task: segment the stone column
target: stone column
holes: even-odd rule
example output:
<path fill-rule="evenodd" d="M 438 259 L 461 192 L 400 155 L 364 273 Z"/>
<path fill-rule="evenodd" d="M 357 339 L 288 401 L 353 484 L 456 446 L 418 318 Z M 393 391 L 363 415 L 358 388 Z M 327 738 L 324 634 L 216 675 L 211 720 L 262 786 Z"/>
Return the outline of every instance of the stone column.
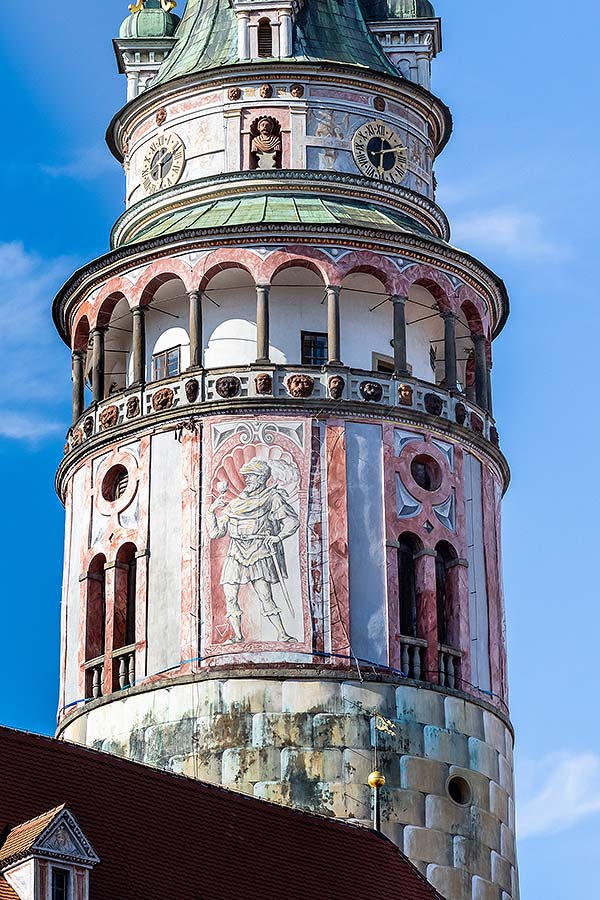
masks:
<path fill-rule="evenodd" d="M 418 83 L 429 91 L 431 86 L 430 65 L 429 59 L 427 53 L 417 54 L 417 71 Z"/>
<path fill-rule="evenodd" d="M 408 298 L 406 296 L 394 295 L 391 298 L 393 305 L 393 335 L 394 357 L 394 376 L 402 378 L 408 376 L 407 353 L 407 341 L 406 328 L 405 305 Z"/>
<path fill-rule="evenodd" d="M 92 390 L 92 398 L 94 402 L 99 402 L 104 399 L 105 391 L 105 334 L 106 328 L 102 327 L 96 327 L 91 331 L 92 341 L 92 366 L 91 370 Z"/>
<path fill-rule="evenodd" d="M 340 355 L 340 310 L 339 303 L 340 287 L 336 286 L 327 286 L 326 290 L 327 298 L 328 326 L 328 365 L 337 366 L 342 365 Z"/>
<path fill-rule="evenodd" d="M 146 345 L 145 322 L 145 307 L 137 307 L 132 310 L 133 330 L 133 383 L 137 385 L 144 385 L 146 380 Z"/>
<path fill-rule="evenodd" d="M 472 334 L 472 337 L 475 349 L 475 388 L 476 402 L 482 409 L 487 410 L 488 404 L 488 387 L 487 382 L 488 378 L 486 346 L 486 340 L 484 335 L 476 334 Z"/>
<path fill-rule="evenodd" d="M 249 21 L 250 16 L 248 12 L 239 12 L 237 15 L 238 52 L 239 60 L 245 60 L 250 58 Z"/>
<path fill-rule="evenodd" d="M 270 289 L 268 285 L 261 285 L 256 287 L 257 297 L 256 324 L 257 322 L 257 355 L 256 362 L 260 364 L 266 364 L 270 363 L 269 354 L 269 293 Z"/>
<path fill-rule="evenodd" d="M 487 371 L 487 388 L 488 400 L 487 409 L 490 415 L 493 415 L 493 398 L 491 378 L 491 366 L 488 366 Z"/>
<path fill-rule="evenodd" d="M 203 331 L 202 312 L 201 291 L 190 291 L 189 296 L 190 308 L 189 312 L 190 334 L 190 368 L 193 369 L 202 367 L 203 357 Z"/>
<path fill-rule="evenodd" d="M 456 339 L 456 317 L 454 313 L 450 311 L 445 311 L 442 315 L 444 323 L 445 363 L 445 377 L 444 381 L 446 390 L 451 391 L 457 391 L 457 362 Z"/>
<path fill-rule="evenodd" d="M 280 39 L 279 56 L 286 58 L 292 56 L 292 21 L 290 11 L 285 10 L 279 12 L 280 28 Z"/>
<path fill-rule="evenodd" d="M 84 408 L 84 383 L 85 375 L 84 370 L 85 352 L 81 350 L 74 350 L 72 354 L 72 419 L 75 423 L 82 415 Z"/>
<path fill-rule="evenodd" d="M 427 647 L 424 653 L 424 664 L 422 674 L 423 680 L 435 683 L 439 682 L 438 673 L 438 639 L 437 616 L 436 563 L 436 555 L 435 550 L 426 548 L 415 554 L 415 574 L 417 601 L 417 612 L 418 632 L 421 637 L 427 640 Z"/>

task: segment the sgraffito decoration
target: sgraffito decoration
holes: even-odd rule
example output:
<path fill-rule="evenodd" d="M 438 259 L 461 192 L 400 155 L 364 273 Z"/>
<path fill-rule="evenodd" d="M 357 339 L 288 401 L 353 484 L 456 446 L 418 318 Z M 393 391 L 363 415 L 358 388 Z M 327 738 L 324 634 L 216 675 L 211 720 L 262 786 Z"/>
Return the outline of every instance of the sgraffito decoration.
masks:
<path fill-rule="evenodd" d="M 311 635 L 307 567 L 307 533 L 310 454 L 308 422 L 300 420 L 273 421 L 259 418 L 234 420 L 214 419 L 207 422 L 203 509 L 204 552 L 203 556 L 204 638 L 206 653 L 286 649 L 311 650 Z"/>

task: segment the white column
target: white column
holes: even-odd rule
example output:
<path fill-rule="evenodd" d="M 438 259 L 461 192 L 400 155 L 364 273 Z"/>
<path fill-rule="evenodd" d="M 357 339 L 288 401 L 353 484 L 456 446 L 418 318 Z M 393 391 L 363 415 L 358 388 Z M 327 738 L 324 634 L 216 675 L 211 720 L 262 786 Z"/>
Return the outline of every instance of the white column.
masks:
<path fill-rule="evenodd" d="M 429 59 L 427 54 L 417 54 L 417 61 L 418 83 L 427 89 L 430 89 L 430 66 Z"/>
<path fill-rule="evenodd" d="M 249 23 L 249 58 L 254 59 L 258 59 L 258 26 L 257 22 L 252 22 L 254 23 Z"/>
<path fill-rule="evenodd" d="M 249 20 L 249 13 L 245 12 L 237 13 L 238 43 L 238 54 L 239 58 L 244 60 L 250 58 Z"/>
<path fill-rule="evenodd" d="M 226 134 L 225 149 L 225 171 L 240 171 L 242 163 L 241 128 L 241 109 L 225 110 L 224 118 Z"/>
<path fill-rule="evenodd" d="M 286 10 L 279 11 L 280 30 L 280 56 L 285 58 L 292 56 L 293 49 L 292 46 L 292 21 L 290 11 Z"/>
<path fill-rule="evenodd" d="M 127 100 L 129 101 L 137 97 L 138 93 L 138 73 L 134 71 L 127 73 Z"/>

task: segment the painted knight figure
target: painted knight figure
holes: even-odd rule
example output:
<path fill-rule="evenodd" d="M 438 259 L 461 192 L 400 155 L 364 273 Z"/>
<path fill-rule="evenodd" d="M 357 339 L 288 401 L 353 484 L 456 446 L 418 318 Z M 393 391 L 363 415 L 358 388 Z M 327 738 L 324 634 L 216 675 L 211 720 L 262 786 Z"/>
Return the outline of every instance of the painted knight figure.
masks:
<path fill-rule="evenodd" d="M 280 803 L 372 826 L 374 784 L 381 826 L 447 900 L 517 900 L 512 727 L 509 719 L 500 546 L 500 504 L 510 478 L 492 412 L 492 343 L 508 319 L 508 300 L 503 282 L 472 256 L 452 246 L 447 218 L 435 199 L 434 162 L 451 135 L 451 113 L 430 90 L 431 63 L 441 48 L 441 24 L 429 0 L 347 0 L 343 3 L 188 0 L 187 5 L 143 0 L 132 5 L 114 44 L 120 71 L 127 76 L 127 102 L 108 127 L 108 146 L 125 171 L 127 207 L 114 225 L 109 252 L 76 272 L 54 300 L 54 322 L 72 353 L 73 420 L 56 480 L 66 511 L 59 736 Z"/>

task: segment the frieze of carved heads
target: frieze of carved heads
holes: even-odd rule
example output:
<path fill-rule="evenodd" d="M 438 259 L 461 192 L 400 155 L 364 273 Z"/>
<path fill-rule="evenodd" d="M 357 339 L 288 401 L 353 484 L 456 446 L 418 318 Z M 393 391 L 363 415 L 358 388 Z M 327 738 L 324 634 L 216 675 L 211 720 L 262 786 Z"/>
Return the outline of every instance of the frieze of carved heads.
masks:
<path fill-rule="evenodd" d="M 426 412 L 432 415 L 438 416 L 441 415 L 443 408 L 443 400 L 437 394 L 429 393 L 424 396 L 424 404 Z"/>
<path fill-rule="evenodd" d="M 189 403 L 195 403 L 197 400 L 199 395 L 200 387 L 198 380 L 194 378 L 188 380 L 185 384 L 185 391 L 187 399 Z"/>
<path fill-rule="evenodd" d="M 269 83 L 265 83 L 260 86 L 259 90 L 259 94 L 261 98 L 265 99 L 273 97 L 273 88 Z"/>
<path fill-rule="evenodd" d="M 159 411 L 171 408 L 174 400 L 174 391 L 170 388 L 166 387 L 157 391 L 152 397 L 152 406 L 155 411 Z"/>
<path fill-rule="evenodd" d="M 291 95 L 295 98 L 302 98 L 304 95 L 304 86 L 299 83 L 292 83 L 290 87 L 290 91 Z"/>
<path fill-rule="evenodd" d="M 128 399 L 126 405 L 126 415 L 127 419 L 131 419 L 136 417 L 140 415 L 140 400 L 138 396 L 133 396 Z"/>
<path fill-rule="evenodd" d="M 165 108 L 161 107 L 156 114 L 156 123 L 159 127 L 163 125 L 167 118 L 167 112 Z"/>
<path fill-rule="evenodd" d="M 477 434 L 483 435 L 484 426 L 484 422 L 479 416 L 474 413 L 471 413 L 470 423 L 472 431 Z"/>
<path fill-rule="evenodd" d="M 374 99 L 374 107 L 377 111 L 381 112 L 385 111 L 386 107 L 386 103 L 384 98 L 378 95 Z"/>
<path fill-rule="evenodd" d="M 330 397 L 334 400 L 339 400 L 342 398 L 345 386 L 345 379 L 339 375 L 334 375 L 329 379 L 328 386 Z"/>
<path fill-rule="evenodd" d="M 461 403 L 457 403 L 455 407 L 455 417 L 456 421 L 459 425 L 463 426 L 466 420 L 467 415 L 467 411 L 465 406 Z"/>
<path fill-rule="evenodd" d="M 398 386 L 398 396 L 400 405 L 411 407 L 413 403 L 413 388 L 409 385 L 401 382 Z"/>
<path fill-rule="evenodd" d="M 268 373 L 258 373 L 255 378 L 255 385 L 257 393 L 261 395 L 267 395 L 272 394 L 272 384 L 273 386 L 272 376 Z"/>
<path fill-rule="evenodd" d="M 240 99 L 242 95 L 241 88 L 237 86 L 233 86 L 228 89 L 227 94 L 229 101 L 236 101 Z"/>
<path fill-rule="evenodd" d="M 310 376 L 306 374 L 295 374 L 288 377 L 286 381 L 286 387 L 289 394 L 295 398 L 307 398 L 312 395 L 314 388 L 314 379 Z"/>
<path fill-rule="evenodd" d="M 119 411 L 117 405 L 110 405 L 102 410 L 99 415 L 99 421 L 101 429 L 107 429 L 113 427 L 118 423 Z"/>
<path fill-rule="evenodd" d="M 371 402 L 380 402 L 383 396 L 383 389 L 382 385 L 376 382 L 365 381 L 360 384 L 359 391 L 364 400 Z"/>
<path fill-rule="evenodd" d="M 83 438 L 83 434 L 82 429 L 78 428 L 73 431 L 72 438 L 72 447 L 76 447 L 82 444 Z"/>
<path fill-rule="evenodd" d="M 92 416 L 88 416 L 84 421 L 83 426 L 83 430 L 86 437 L 90 437 L 94 431 L 94 421 Z"/>
<path fill-rule="evenodd" d="M 70 449 L 70 446 L 68 442 L 64 444 L 63 450 L 63 454 L 66 455 L 67 455 Z"/>
<path fill-rule="evenodd" d="M 220 396 L 227 399 L 235 397 L 240 392 L 241 386 L 240 379 L 235 376 L 226 376 L 218 379 L 215 383 L 215 389 L 217 393 Z"/>
<path fill-rule="evenodd" d="M 495 447 L 499 447 L 500 443 L 498 429 L 494 426 L 490 426 L 490 441 Z"/>

